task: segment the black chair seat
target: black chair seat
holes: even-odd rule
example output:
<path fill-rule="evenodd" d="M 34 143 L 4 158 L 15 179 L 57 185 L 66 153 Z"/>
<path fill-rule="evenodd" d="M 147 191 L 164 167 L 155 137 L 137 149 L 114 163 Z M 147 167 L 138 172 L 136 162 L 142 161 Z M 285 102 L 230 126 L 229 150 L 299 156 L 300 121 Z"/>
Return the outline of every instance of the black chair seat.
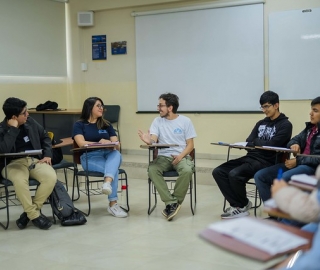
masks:
<path fill-rule="evenodd" d="M 175 171 L 167 171 L 163 173 L 163 176 L 166 177 L 177 177 L 180 175 Z"/>
<path fill-rule="evenodd" d="M 59 163 L 54 165 L 52 165 L 53 169 L 57 170 L 58 169 L 63 169 L 71 167 L 73 168 L 74 167 L 74 163 L 73 162 L 69 162 L 65 160 L 63 160 Z"/>
<path fill-rule="evenodd" d="M 103 177 L 104 175 L 103 173 L 92 171 L 78 171 L 77 174 L 79 176 L 87 176 L 87 175 L 91 177 Z M 103 181 L 104 181 L 104 179 L 100 180 Z"/>
<path fill-rule="evenodd" d="M 8 187 L 11 186 L 13 186 L 13 184 L 10 180 L 6 179 L 0 179 L 0 184 L 1 184 Z M 40 184 L 37 180 L 33 179 L 29 179 L 29 186 L 38 186 Z"/>

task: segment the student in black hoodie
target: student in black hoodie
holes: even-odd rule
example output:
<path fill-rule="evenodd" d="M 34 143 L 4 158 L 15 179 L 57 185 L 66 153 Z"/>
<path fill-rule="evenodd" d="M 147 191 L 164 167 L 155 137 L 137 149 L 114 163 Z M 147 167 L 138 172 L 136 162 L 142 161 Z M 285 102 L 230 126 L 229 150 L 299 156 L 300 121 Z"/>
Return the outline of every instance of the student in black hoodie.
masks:
<path fill-rule="evenodd" d="M 223 195 L 231 206 L 220 217 L 226 219 L 241 217 L 249 215 L 248 210 L 252 207 L 252 203 L 248 199 L 246 195 L 246 183 L 253 177 L 255 173 L 261 169 L 274 165 L 276 161 L 281 159 L 275 151 L 268 151 L 256 149 L 250 149 L 245 156 L 237 159 L 227 161 L 214 169 L 212 173 L 214 179 Z M 292 124 L 284 114 L 279 112 L 279 96 L 275 93 L 271 91 L 265 91 L 260 98 L 260 108 L 267 117 L 257 122 L 250 135 L 246 140 L 248 146 L 252 147 L 257 146 L 267 146 L 286 147 L 292 135 Z"/>
<path fill-rule="evenodd" d="M 312 156 L 295 156 L 294 158 L 288 159 L 283 163 L 277 164 L 259 171 L 254 176 L 255 182 L 262 200 L 265 201 L 271 198 L 271 185 L 273 184 L 273 180 L 277 177 L 277 173 L 280 168 L 283 172 L 282 178 L 286 181 L 289 181 L 294 174 L 304 174 L 311 175 L 315 174 L 316 169 L 320 162 L 320 159 Z M 306 122 L 306 127 L 297 135 L 290 140 L 287 147 L 301 154 L 312 155 L 320 155 L 320 136 L 319 132 L 320 124 L 320 96 L 311 101 L 310 122 Z"/>

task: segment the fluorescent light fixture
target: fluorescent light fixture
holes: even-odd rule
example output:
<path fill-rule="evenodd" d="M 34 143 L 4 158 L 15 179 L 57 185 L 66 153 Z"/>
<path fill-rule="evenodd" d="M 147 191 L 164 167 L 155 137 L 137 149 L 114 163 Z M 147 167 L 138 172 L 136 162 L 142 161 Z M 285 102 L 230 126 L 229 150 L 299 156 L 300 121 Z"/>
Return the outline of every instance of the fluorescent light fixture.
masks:
<path fill-rule="evenodd" d="M 320 39 L 320 34 L 311 34 L 309 35 L 303 35 L 302 34 L 301 39 L 307 39 L 305 40 L 312 39 Z"/>
<path fill-rule="evenodd" d="M 65 84 L 67 81 L 67 77 L 59 77 L 41 76 L 23 76 L 11 75 L 13 76 L 7 75 L 1 75 L 0 73 L 0 84 L 14 83 L 17 84 Z"/>
<path fill-rule="evenodd" d="M 199 5 L 195 6 L 189 6 L 177 8 L 169 9 L 155 10 L 149 11 L 137 12 L 133 11 L 131 14 L 132 17 L 139 16 L 152 15 L 170 13 L 181 12 L 197 10 L 209 9 L 225 7 L 238 6 L 256 4 L 261 3 L 265 3 L 265 0 L 240 0 L 242 1 L 230 2 L 222 2 L 222 1 L 210 4 Z"/>
<path fill-rule="evenodd" d="M 68 3 L 69 0 L 50 0 L 52 1 L 66 3 Z"/>

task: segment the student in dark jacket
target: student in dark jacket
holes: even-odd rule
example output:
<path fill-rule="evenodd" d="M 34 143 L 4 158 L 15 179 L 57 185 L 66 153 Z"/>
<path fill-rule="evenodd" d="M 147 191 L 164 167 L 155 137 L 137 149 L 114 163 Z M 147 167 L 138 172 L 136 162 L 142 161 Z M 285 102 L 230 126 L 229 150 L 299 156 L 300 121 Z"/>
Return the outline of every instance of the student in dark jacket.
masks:
<path fill-rule="evenodd" d="M 248 210 L 252 207 L 252 203 L 248 199 L 246 195 L 246 184 L 254 175 L 259 170 L 273 165 L 276 161 L 281 159 L 275 151 L 269 151 L 256 149 L 248 150 L 246 155 L 238 159 L 230 160 L 215 168 L 212 173 L 213 177 L 226 200 L 229 202 L 230 206 L 220 217 L 226 219 L 241 217 L 249 215 Z M 275 93 L 271 91 L 267 91 L 261 95 L 260 100 L 261 110 L 265 113 L 266 117 L 258 122 L 256 124 L 246 141 L 248 147 L 261 146 L 268 146 L 285 147 L 291 138 L 292 132 L 292 125 L 286 116 L 279 111 L 279 96 Z"/>
<path fill-rule="evenodd" d="M 307 156 L 296 156 L 285 161 L 285 163 L 281 163 L 261 170 L 256 173 L 254 177 L 259 193 L 263 201 L 265 201 L 271 198 L 271 186 L 278 173 L 280 168 L 283 172 L 282 178 L 286 181 L 290 181 L 292 175 L 299 174 L 304 174 L 311 175 L 315 174 L 316 169 L 320 162 L 319 158 Z M 301 154 L 312 155 L 320 155 L 320 135 L 319 131 L 320 125 L 320 96 L 311 101 L 310 122 L 307 122 L 304 130 L 290 140 L 287 147 Z"/>
<path fill-rule="evenodd" d="M 35 157 L 22 156 L 7 159 L 6 174 L 2 164 L 2 177 L 6 177 L 13 182 L 16 194 L 22 205 L 24 212 L 16 222 L 17 226 L 23 230 L 31 220 L 34 225 L 41 229 L 47 229 L 52 225 L 51 221 L 40 213 L 43 204 L 51 193 L 55 185 L 57 177 L 55 172 L 51 165 L 52 152 L 51 147 L 51 140 L 42 126 L 29 116 L 27 109 L 27 103 L 20 99 L 11 97 L 6 100 L 3 105 L 3 110 L 5 115 L 5 119 L 0 125 L 0 153 L 16 153 L 23 152 L 27 150 L 35 150 L 42 149 L 42 155 Z M 33 199 L 29 190 L 29 177 L 37 180 L 40 184 Z"/>

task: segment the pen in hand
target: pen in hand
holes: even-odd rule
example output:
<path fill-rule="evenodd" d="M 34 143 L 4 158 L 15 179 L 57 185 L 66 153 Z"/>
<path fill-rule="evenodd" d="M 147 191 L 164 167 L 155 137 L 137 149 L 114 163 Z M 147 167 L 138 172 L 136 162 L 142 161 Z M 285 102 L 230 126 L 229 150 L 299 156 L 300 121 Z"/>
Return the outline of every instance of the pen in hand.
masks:
<path fill-rule="evenodd" d="M 281 180 L 282 178 L 283 173 L 283 169 L 281 168 L 279 168 L 277 178 L 277 180 Z"/>

